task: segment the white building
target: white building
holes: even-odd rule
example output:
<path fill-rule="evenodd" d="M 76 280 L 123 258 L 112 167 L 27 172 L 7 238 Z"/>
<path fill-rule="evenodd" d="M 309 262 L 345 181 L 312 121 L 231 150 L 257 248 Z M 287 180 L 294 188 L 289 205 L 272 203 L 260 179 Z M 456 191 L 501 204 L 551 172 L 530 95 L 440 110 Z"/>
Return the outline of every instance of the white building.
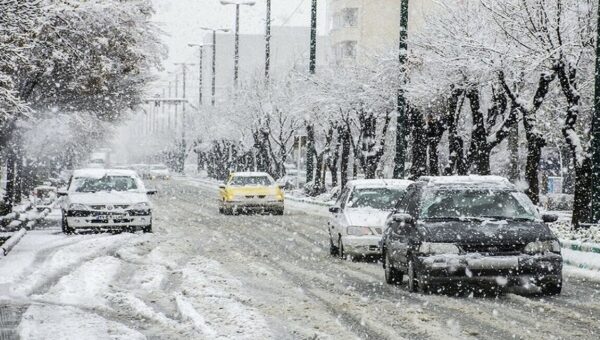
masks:
<path fill-rule="evenodd" d="M 331 60 L 336 63 L 359 61 L 374 55 L 387 52 L 398 48 L 400 21 L 400 6 L 401 0 L 328 0 L 327 12 Z M 433 10 L 434 0 L 411 0 L 409 7 L 409 34 L 423 29 L 425 16 Z"/>

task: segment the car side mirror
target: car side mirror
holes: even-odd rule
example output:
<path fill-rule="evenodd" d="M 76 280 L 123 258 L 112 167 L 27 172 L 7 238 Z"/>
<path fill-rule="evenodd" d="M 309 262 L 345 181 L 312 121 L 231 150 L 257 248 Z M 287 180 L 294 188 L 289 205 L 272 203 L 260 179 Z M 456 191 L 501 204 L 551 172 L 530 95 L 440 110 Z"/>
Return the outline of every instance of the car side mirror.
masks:
<path fill-rule="evenodd" d="M 64 197 L 68 195 L 68 192 L 65 190 L 58 190 L 57 192 L 57 196 L 60 197 Z"/>
<path fill-rule="evenodd" d="M 557 221 L 558 220 L 558 216 L 553 214 L 543 214 L 542 217 L 543 222 L 546 223 L 552 223 Z"/>
<path fill-rule="evenodd" d="M 392 216 L 392 220 L 395 222 L 397 222 L 400 224 L 411 225 L 414 223 L 414 219 L 411 215 L 403 213 L 397 213 Z"/>
<path fill-rule="evenodd" d="M 155 189 L 150 189 L 146 191 L 146 194 L 149 195 L 153 195 L 157 194 L 157 190 Z"/>
<path fill-rule="evenodd" d="M 329 207 L 329 212 L 333 214 L 336 214 L 340 212 L 341 210 L 341 208 L 337 206 L 331 206 L 333 207 Z"/>
<path fill-rule="evenodd" d="M 220 184 L 219 187 L 219 189 L 225 189 L 226 187 L 226 185 L 224 184 Z"/>

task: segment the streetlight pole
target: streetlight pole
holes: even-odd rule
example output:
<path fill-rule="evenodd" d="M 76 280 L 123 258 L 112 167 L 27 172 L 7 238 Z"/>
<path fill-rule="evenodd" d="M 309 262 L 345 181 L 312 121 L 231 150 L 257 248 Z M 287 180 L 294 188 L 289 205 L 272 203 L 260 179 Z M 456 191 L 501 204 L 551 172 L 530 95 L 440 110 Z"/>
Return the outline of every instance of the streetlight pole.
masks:
<path fill-rule="evenodd" d="M 596 61 L 595 84 L 594 113 L 592 121 L 592 185 L 591 223 L 596 223 L 600 222 L 600 21 L 598 21 L 598 25 L 596 47 Z M 598 17 L 600 20 L 600 5 L 598 11 Z"/>
<path fill-rule="evenodd" d="M 186 63 L 176 63 L 175 65 L 182 65 L 182 92 L 183 90 L 182 97 L 183 101 L 182 106 L 181 129 L 181 148 L 180 171 L 182 174 L 184 170 L 186 151 L 187 148 L 186 143 L 186 94 L 187 66 L 193 66 L 196 64 Z"/>
<path fill-rule="evenodd" d="M 397 115 L 396 138 L 396 147 L 393 178 L 404 178 L 405 172 L 406 141 L 405 137 L 406 125 L 406 117 L 407 105 L 404 86 L 406 82 L 406 65 L 408 49 L 408 31 L 409 9 L 409 0 L 401 0 L 400 19 L 399 52 L 399 61 L 400 75 L 401 79 L 397 94 Z"/>
<path fill-rule="evenodd" d="M 271 0 L 266 0 L 266 20 L 265 43 L 265 78 L 268 83 L 270 76 L 270 69 L 271 47 Z"/>
<path fill-rule="evenodd" d="M 311 25 L 310 48 L 310 59 L 309 70 L 310 74 L 315 74 L 316 70 L 316 60 L 317 38 L 317 0 L 312 0 L 311 15 Z"/>
<path fill-rule="evenodd" d="M 229 29 L 216 29 L 204 27 L 202 27 L 201 30 L 208 31 L 212 32 L 212 45 L 213 49 L 212 58 L 212 83 L 211 90 L 212 94 L 211 103 L 212 106 L 215 106 L 216 82 L 216 47 L 217 49 L 216 42 L 216 33 L 217 31 L 224 32 L 229 32 Z"/>
<path fill-rule="evenodd" d="M 187 45 L 190 47 L 198 47 L 199 53 L 199 84 L 198 99 L 199 107 L 202 106 L 203 102 L 203 63 L 204 47 L 211 46 L 213 45 L 205 44 L 195 44 L 191 43 Z"/>
<path fill-rule="evenodd" d="M 240 6 L 244 5 L 245 6 L 255 6 L 255 1 L 243 0 L 220 0 L 221 5 L 235 5 L 236 16 L 235 25 L 235 46 L 234 51 L 235 49 L 234 56 L 234 85 L 237 90 L 239 78 L 239 58 L 240 60 L 239 51 L 239 39 L 240 17 Z"/>

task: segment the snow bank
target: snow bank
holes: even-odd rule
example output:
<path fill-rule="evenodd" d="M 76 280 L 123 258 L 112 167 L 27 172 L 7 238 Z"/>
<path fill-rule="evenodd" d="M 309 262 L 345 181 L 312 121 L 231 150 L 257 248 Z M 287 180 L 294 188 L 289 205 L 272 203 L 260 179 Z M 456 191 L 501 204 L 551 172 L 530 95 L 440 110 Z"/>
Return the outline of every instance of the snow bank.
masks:
<path fill-rule="evenodd" d="M 23 316 L 21 323 L 19 327 L 20 338 L 24 340 L 35 340 L 39 339 L 52 340 L 66 340 L 97 339 L 101 338 L 112 339 L 134 340 L 139 339 L 147 339 L 144 335 L 137 331 L 129 328 L 122 324 L 108 320 L 96 314 L 73 307 L 69 306 L 43 305 L 32 305 Z"/>

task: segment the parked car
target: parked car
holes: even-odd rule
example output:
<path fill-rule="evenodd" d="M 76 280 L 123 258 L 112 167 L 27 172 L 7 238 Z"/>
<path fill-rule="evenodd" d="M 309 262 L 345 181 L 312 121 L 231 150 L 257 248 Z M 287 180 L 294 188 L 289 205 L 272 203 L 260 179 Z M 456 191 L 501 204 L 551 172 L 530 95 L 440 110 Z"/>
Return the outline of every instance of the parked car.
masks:
<path fill-rule="evenodd" d="M 83 169 L 74 171 L 66 191 L 59 191 L 59 195 L 64 196 L 61 207 L 62 213 L 62 232 L 69 234 L 83 229 L 132 231 L 140 229 L 146 232 L 152 232 L 152 206 L 147 195 L 153 195 L 155 191 L 146 189 L 143 182 L 133 170 L 91 169 Z"/>
<path fill-rule="evenodd" d="M 389 180 L 357 180 L 349 182 L 339 195 L 335 205 L 329 209 L 332 214 L 328 226 L 331 255 L 343 257 L 347 255 L 381 255 L 380 242 L 383 229 L 388 216 L 405 194 L 407 188 L 411 180 Z"/>
<path fill-rule="evenodd" d="M 151 180 L 152 179 L 162 179 L 166 180 L 170 179 L 171 175 L 169 170 L 167 166 L 162 164 L 155 164 L 149 166 L 148 174 Z"/>
<path fill-rule="evenodd" d="M 220 186 L 220 201 L 219 212 L 223 214 L 232 214 L 238 212 L 270 212 L 276 215 L 283 215 L 284 211 L 284 194 L 280 187 L 276 184 L 272 177 L 266 173 L 260 172 L 239 172 L 237 173 L 232 173 L 226 183 Z"/>
<path fill-rule="evenodd" d="M 33 195 L 33 204 L 38 211 L 42 211 L 46 209 L 52 209 L 52 206 L 55 202 L 57 198 L 57 188 L 53 186 L 47 185 L 41 185 L 43 186 L 38 186 L 34 188 L 32 193 Z"/>
<path fill-rule="evenodd" d="M 140 178 L 145 179 L 149 179 L 150 177 L 150 166 L 146 164 L 136 164 L 132 165 L 132 170 L 134 170 Z"/>
<path fill-rule="evenodd" d="M 408 290 L 425 292 L 449 285 L 486 284 L 498 288 L 532 285 L 539 287 L 541 293 L 548 295 L 560 294 L 562 287 L 562 263 L 561 248 L 558 240 L 545 223 L 556 221 L 557 217 L 552 215 L 540 215 L 530 199 L 504 178 L 487 176 L 472 176 L 468 177 L 432 177 L 424 178 L 409 186 L 406 196 L 386 222 L 386 227 L 382 240 L 382 254 L 386 282 L 390 284 L 401 284 L 404 275 L 408 276 Z"/>

